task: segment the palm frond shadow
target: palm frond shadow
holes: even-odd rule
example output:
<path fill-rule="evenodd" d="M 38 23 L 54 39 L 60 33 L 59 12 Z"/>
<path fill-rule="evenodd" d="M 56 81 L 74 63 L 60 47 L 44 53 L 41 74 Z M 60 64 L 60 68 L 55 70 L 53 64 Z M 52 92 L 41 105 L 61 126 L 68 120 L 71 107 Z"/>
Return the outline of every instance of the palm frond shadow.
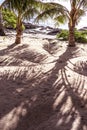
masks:
<path fill-rule="evenodd" d="M 15 65 L 16 66 L 20 65 L 18 66 L 22 65 L 20 66 L 27 65 L 29 66 L 30 63 L 29 62 L 36 64 L 35 63 L 41 64 L 39 63 L 43 61 L 48 57 L 44 54 L 42 54 L 34 51 L 29 48 L 29 45 L 19 45 L 13 44 L 7 47 L 7 48 L 0 51 L 1 58 L 0 59 L 0 66 L 4 66 L 5 65 L 10 66 L 14 65 L 13 66 Z"/>
<path fill-rule="evenodd" d="M 56 100 L 54 104 L 54 108 L 58 113 L 58 118 L 57 127 L 61 129 L 60 130 L 64 129 L 65 130 L 67 129 L 62 127 L 67 127 L 68 125 L 68 129 L 74 129 L 75 126 L 77 130 L 81 129 L 83 130 L 85 125 L 85 129 L 87 127 L 86 118 L 84 115 L 87 114 L 85 105 L 87 105 L 87 90 L 84 90 L 84 79 L 82 77 L 78 77 L 74 82 L 73 84 L 70 83 L 66 72 L 65 69 L 62 69 L 61 72 L 63 85 L 64 85 L 60 92 L 59 91 L 59 87 L 57 88 L 58 90 L 57 90 L 58 92 L 56 96 Z M 77 124 L 74 123 L 77 121 Z M 59 99 L 61 98 L 62 100 Z"/>
<path fill-rule="evenodd" d="M 78 73 L 82 75 L 87 76 L 87 60 L 85 58 L 85 61 L 78 61 L 75 65 L 74 70 Z"/>
<path fill-rule="evenodd" d="M 40 130 L 44 129 L 45 130 L 49 129 L 51 130 L 55 130 L 59 129 L 60 130 L 74 130 L 74 128 L 77 130 L 84 130 L 84 128 L 87 128 L 86 116 L 84 115 L 87 115 L 86 106 L 87 108 L 87 92 L 84 88 L 85 82 L 83 78 L 83 76 L 78 76 L 76 80 L 74 77 L 71 78 L 72 75 L 68 74 L 67 65 L 67 61 L 68 61 L 77 53 L 78 49 L 76 48 L 67 48 L 67 49 L 55 62 L 55 66 L 51 69 L 49 71 L 45 72 L 42 71 L 42 66 L 36 65 L 37 66 L 30 65 L 32 66 L 25 66 L 23 69 L 23 66 L 17 67 L 17 66 L 9 71 L 9 67 L 8 65 L 5 71 L 1 70 L 0 75 L 0 99 L 2 99 L 0 103 L 0 112 L 1 110 L 0 117 L 0 129 L 2 129 L 6 128 L 6 130 L 14 129 L 15 130 L 22 130 L 26 129 L 26 130 L 30 129 L 31 130 Z M 7 121 L 9 125 L 7 127 L 6 122 Z M 8 85 L 11 83 L 12 87 Z M 73 72 L 75 75 L 76 71 L 75 73 L 73 69 Z M 38 63 L 40 62 L 39 60 Z"/>

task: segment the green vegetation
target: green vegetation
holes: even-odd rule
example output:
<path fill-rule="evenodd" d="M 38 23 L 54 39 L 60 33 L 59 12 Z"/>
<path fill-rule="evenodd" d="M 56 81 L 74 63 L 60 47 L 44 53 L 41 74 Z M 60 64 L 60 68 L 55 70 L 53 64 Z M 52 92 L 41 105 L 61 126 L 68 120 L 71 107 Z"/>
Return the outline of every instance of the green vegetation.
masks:
<path fill-rule="evenodd" d="M 3 17 L 4 27 L 12 28 L 16 29 L 17 23 L 16 25 L 17 21 L 17 17 L 16 14 L 12 11 L 8 9 L 3 9 L 2 12 Z M 22 28 L 24 31 L 25 28 L 23 24 L 22 23 Z"/>
<path fill-rule="evenodd" d="M 79 31 L 75 30 L 75 41 L 79 43 L 87 43 L 87 31 Z M 69 38 L 69 31 L 67 30 L 62 30 L 58 35 L 57 33 L 57 38 L 63 40 L 68 40 Z"/>
<path fill-rule="evenodd" d="M 67 30 L 62 30 L 61 32 L 57 34 L 57 38 L 63 40 L 68 40 L 69 36 L 69 31 Z"/>
<path fill-rule="evenodd" d="M 75 40 L 80 43 L 87 43 L 87 31 L 75 31 Z"/>
<path fill-rule="evenodd" d="M 3 17 L 4 25 L 5 27 L 16 28 L 17 16 L 13 13 L 14 12 L 9 10 L 9 9 L 3 9 L 2 13 Z"/>

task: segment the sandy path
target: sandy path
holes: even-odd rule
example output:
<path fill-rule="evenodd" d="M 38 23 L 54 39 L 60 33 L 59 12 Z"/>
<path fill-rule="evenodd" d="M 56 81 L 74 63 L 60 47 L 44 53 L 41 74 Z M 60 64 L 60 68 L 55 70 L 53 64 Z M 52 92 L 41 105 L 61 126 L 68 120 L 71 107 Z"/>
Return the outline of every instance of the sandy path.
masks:
<path fill-rule="evenodd" d="M 87 130 L 87 45 L 81 45 L 81 44 L 74 48 L 67 48 L 67 42 L 54 41 L 50 40 L 50 44 L 47 40 L 40 38 L 31 38 L 30 35 L 25 35 L 22 39 L 22 44 L 16 46 L 12 44 L 14 40 L 14 35 L 9 34 L 11 35 L 4 38 L 0 37 L 0 130 Z"/>

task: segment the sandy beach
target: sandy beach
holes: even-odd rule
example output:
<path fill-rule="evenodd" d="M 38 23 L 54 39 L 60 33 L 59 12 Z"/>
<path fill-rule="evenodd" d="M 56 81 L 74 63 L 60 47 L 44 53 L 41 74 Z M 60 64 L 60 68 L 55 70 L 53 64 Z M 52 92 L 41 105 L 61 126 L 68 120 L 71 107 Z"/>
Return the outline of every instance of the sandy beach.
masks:
<path fill-rule="evenodd" d="M 87 44 L 77 44 L 76 47 L 68 47 L 68 42 L 64 41 L 60 41 L 55 38 L 55 36 L 49 36 L 38 34 L 32 34 L 34 33 L 29 34 L 24 33 L 22 39 L 22 43 L 18 45 L 14 45 L 15 37 L 15 33 L 10 33 L 8 32 L 6 37 L 0 37 L 0 130 L 87 130 Z"/>

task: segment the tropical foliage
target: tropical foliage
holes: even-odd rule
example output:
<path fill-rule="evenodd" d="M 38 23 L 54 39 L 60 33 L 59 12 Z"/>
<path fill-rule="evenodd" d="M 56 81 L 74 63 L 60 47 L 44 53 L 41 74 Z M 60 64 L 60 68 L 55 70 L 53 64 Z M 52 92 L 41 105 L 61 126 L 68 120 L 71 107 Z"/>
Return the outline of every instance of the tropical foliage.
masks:
<path fill-rule="evenodd" d="M 75 30 L 75 41 L 79 43 L 87 43 L 87 31 L 79 31 Z M 57 38 L 63 40 L 68 40 L 69 38 L 69 31 L 67 30 L 62 30 L 61 32 L 57 34 Z"/>
<path fill-rule="evenodd" d="M 57 38 L 61 40 L 68 40 L 69 36 L 69 31 L 67 30 L 62 30 L 61 32 L 57 34 Z"/>
<path fill-rule="evenodd" d="M 36 14 L 36 10 L 34 6 L 33 7 L 34 3 L 34 0 L 30 1 L 32 0 L 28 1 L 30 0 L 23 0 L 17 1 L 19 0 L 15 1 L 17 0 L 8 0 L 6 4 L 5 2 L 6 8 L 8 7 L 9 9 L 14 11 L 15 13 L 16 11 L 17 19 L 16 29 L 17 33 L 15 43 L 17 44 L 21 43 L 21 38 L 23 30 L 22 25 L 23 27 L 23 21 L 24 19 L 28 19 L 29 18 L 30 19 L 34 14 L 35 12 Z"/>
<path fill-rule="evenodd" d="M 33 0 L 19 0 L 21 1 L 17 0 L 5 0 L 5 3 L 4 1 L 3 6 L 4 8 L 12 10 L 14 12 L 15 12 L 17 20 L 16 25 L 16 29 L 17 33 L 15 43 L 17 44 L 21 43 L 21 38 L 23 31 L 23 21 L 26 19 L 30 20 L 35 14 L 38 14 L 38 8 L 41 2 L 40 2 Z"/>
<path fill-rule="evenodd" d="M 37 18 L 38 20 L 42 18 L 45 19 L 43 18 L 48 18 L 49 16 L 54 19 L 57 23 L 62 23 L 66 21 L 67 20 L 68 20 L 69 34 L 69 46 L 75 46 L 75 39 L 74 35 L 75 27 L 78 23 L 81 18 L 81 16 L 85 15 L 85 14 L 87 10 L 87 0 L 69 0 L 70 4 L 70 10 L 66 8 L 67 7 L 57 3 L 52 2 L 50 3 L 48 3 L 48 8 L 42 8 L 42 12 L 40 14 Z M 43 4 L 47 4 L 45 3 L 43 2 Z"/>
<path fill-rule="evenodd" d="M 10 28 L 16 28 L 17 18 L 13 11 L 11 11 L 8 9 L 3 9 L 2 12 L 4 24 L 5 27 Z"/>

